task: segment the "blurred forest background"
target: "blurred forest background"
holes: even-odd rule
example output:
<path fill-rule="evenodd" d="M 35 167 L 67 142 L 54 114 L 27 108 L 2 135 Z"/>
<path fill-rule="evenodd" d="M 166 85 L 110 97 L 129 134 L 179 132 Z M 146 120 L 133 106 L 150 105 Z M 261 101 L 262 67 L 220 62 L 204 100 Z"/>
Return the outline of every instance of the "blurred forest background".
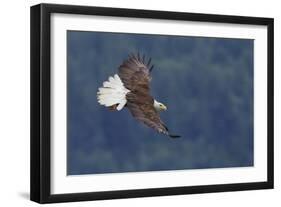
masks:
<path fill-rule="evenodd" d="M 67 175 L 145 171 L 215 168 L 253 166 L 253 40 L 199 37 L 190 37 L 155 35 L 67 31 L 68 102 L 67 123 L 68 128 Z M 138 52 L 152 58 L 154 69 L 152 73 L 151 94 L 159 101 L 163 103 L 168 107 L 167 111 L 161 113 L 161 117 L 172 133 L 182 135 L 180 139 L 172 139 L 158 133 L 135 120 L 126 108 L 119 112 L 112 112 L 103 106 L 99 105 L 96 99 L 96 91 L 108 77 L 117 73 L 118 67 L 129 53 Z"/>

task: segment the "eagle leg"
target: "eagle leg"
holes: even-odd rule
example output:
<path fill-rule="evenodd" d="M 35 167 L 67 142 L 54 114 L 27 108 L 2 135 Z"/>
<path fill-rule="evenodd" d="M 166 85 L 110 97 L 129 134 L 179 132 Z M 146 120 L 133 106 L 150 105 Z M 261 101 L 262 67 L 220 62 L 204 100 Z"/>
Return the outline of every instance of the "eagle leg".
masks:
<path fill-rule="evenodd" d="M 116 111 L 117 109 L 118 104 L 114 104 L 114 105 L 107 107 L 110 111 Z"/>

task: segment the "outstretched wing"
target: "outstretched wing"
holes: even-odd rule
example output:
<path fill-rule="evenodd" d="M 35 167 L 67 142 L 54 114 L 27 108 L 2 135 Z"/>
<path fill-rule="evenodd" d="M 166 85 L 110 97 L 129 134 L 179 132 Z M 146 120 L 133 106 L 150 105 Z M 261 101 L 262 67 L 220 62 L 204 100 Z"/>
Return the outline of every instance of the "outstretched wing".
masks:
<path fill-rule="evenodd" d="M 153 68 L 153 64 L 151 67 L 150 64 L 151 59 L 149 59 L 146 63 L 145 56 L 141 58 L 139 54 L 137 55 L 131 54 L 128 59 L 123 62 L 120 66 L 118 72 L 118 74 L 124 84 L 125 87 L 131 91 L 137 90 L 142 89 L 140 90 L 147 92 L 145 93 L 149 93 L 149 83 L 151 79 L 150 74 L 150 73 Z"/>
<path fill-rule="evenodd" d="M 178 136 L 169 134 L 168 129 L 161 120 L 159 115 L 157 111 L 155 110 L 154 105 L 154 101 L 153 97 L 149 93 L 149 85 L 151 78 L 150 73 L 153 68 L 150 64 L 151 59 L 149 59 L 147 63 L 144 56 L 141 58 L 138 53 L 137 57 L 135 54 L 129 56 L 129 58 L 123 62 L 119 69 L 118 74 L 124 84 L 125 87 L 131 91 L 126 94 L 127 103 L 126 106 L 130 111 L 133 117 L 142 122 L 146 125 L 156 130 L 157 132 L 165 134 L 173 138 L 180 137 Z"/>
<path fill-rule="evenodd" d="M 157 132 L 165 134 L 170 136 L 170 135 L 167 128 L 161 120 L 159 115 L 157 111 L 155 109 L 153 105 L 153 98 L 149 95 L 142 94 L 129 92 L 126 96 L 127 100 L 127 106 L 131 113 L 133 117 L 142 122 L 146 125 L 156 130 Z"/>

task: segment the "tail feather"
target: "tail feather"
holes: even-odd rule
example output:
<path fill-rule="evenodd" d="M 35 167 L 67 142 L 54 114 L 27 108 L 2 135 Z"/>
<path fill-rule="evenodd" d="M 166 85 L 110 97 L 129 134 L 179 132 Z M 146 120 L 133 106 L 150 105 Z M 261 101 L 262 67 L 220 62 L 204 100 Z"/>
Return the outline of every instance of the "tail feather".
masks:
<path fill-rule="evenodd" d="M 120 86 L 115 83 L 109 81 L 105 81 L 103 84 L 103 87 L 108 88 L 120 88 L 118 87 Z"/>
<path fill-rule="evenodd" d="M 97 94 L 99 95 L 110 94 L 114 94 L 117 93 L 115 92 L 122 93 L 122 91 L 117 89 L 109 88 L 99 88 L 99 90 Z"/>
<path fill-rule="evenodd" d="M 127 102 L 126 98 L 126 94 L 130 91 L 124 87 L 124 85 L 120 78 L 116 73 L 112 78 L 111 75 L 108 79 L 108 81 L 103 82 L 103 87 L 101 87 L 98 89 L 97 96 L 98 102 L 102 105 L 107 106 L 105 107 L 110 107 L 114 105 L 117 105 L 116 109 L 119 110 L 120 110 L 125 106 Z"/>
<path fill-rule="evenodd" d="M 125 98 L 123 101 L 119 103 L 116 109 L 119 111 L 125 106 L 127 102 Z"/>

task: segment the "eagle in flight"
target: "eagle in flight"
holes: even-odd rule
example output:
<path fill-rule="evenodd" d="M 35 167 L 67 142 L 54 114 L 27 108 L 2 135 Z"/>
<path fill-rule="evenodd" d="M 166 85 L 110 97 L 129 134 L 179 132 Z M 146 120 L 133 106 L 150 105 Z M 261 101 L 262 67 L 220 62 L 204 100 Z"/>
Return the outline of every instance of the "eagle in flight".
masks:
<path fill-rule="evenodd" d="M 167 135 L 172 138 L 176 138 L 181 137 L 177 135 L 173 135 L 169 133 L 168 129 L 160 118 L 159 112 L 167 110 L 167 107 L 163 104 L 154 99 L 150 94 L 149 84 L 151 80 L 151 72 L 153 68 L 153 65 L 150 65 L 151 61 L 151 58 L 146 62 L 144 54 L 141 58 L 138 52 L 138 55 L 133 54 L 129 55 L 128 59 L 123 62 L 119 67 L 118 74 L 116 74 L 112 77 L 109 77 L 108 81 L 103 82 L 103 86 L 99 88 L 97 94 L 98 103 L 107 107 L 112 110 L 117 110 L 119 111 L 125 107 L 127 107 L 131 113 L 134 118 L 157 131 L 158 132 Z"/>

